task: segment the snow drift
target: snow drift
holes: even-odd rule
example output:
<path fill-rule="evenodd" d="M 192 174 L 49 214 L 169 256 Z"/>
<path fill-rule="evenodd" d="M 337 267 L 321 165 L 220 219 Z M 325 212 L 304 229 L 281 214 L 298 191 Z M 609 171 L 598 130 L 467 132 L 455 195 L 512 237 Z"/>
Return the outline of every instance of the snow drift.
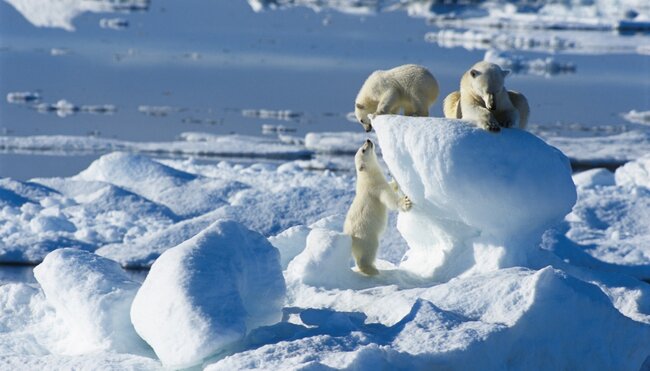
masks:
<path fill-rule="evenodd" d="M 282 317 L 281 309 L 284 301 L 285 286 L 281 271 L 278 252 L 264 237 L 233 221 L 219 220 L 192 238 L 165 252 L 156 260 L 133 302 L 131 310 L 131 318 L 136 330 L 152 347 L 166 367 L 177 368 L 190 367 L 200 362 L 206 357 L 243 338 L 246 332 L 257 327 L 278 322 Z"/>
<path fill-rule="evenodd" d="M 463 121 L 428 118 L 411 118 L 387 115 L 376 117 L 373 122 L 386 164 L 403 191 L 413 202 L 413 210 L 399 215 L 398 228 L 411 248 L 400 266 L 423 276 L 429 276 L 439 280 L 446 280 L 468 271 L 486 271 L 517 265 L 526 266 L 529 253 L 539 242 L 544 231 L 562 220 L 570 211 L 576 200 L 576 190 L 571 177 L 571 168 L 568 160 L 561 152 L 530 133 L 514 129 L 494 134 Z"/>
<path fill-rule="evenodd" d="M 43 262 L 34 269 L 34 274 L 42 289 L 49 304 L 54 307 L 57 317 L 68 327 L 68 335 L 59 345 L 61 354 L 80 354 L 107 350 L 130 353 L 147 348 L 135 332 L 129 317 L 129 310 L 132 301 L 139 287 L 138 283 L 131 280 L 117 263 L 89 252 L 68 248 L 56 250 L 46 256 Z"/>

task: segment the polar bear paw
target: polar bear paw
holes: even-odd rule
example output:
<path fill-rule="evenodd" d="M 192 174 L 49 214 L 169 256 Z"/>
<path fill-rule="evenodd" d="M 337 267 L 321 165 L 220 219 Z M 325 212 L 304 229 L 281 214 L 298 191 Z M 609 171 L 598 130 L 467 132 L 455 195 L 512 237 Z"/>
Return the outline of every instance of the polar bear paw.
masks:
<path fill-rule="evenodd" d="M 487 122 L 483 125 L 485 129 L 491 132 L 499 132 L 501 128 L 498 122 L 492 120 Z"/>
<path fill-rule="evenodd" d="M 401 211 L 409 211 L 412 207 L 412 202 L 408 196 L 404 196 L 400 201 L 400 207 Z"/>

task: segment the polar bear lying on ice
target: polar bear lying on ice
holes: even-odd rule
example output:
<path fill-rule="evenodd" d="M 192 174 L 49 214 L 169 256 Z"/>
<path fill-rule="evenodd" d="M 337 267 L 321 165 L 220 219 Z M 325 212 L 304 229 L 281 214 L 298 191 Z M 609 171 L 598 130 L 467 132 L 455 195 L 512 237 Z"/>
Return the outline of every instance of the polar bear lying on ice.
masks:
<path fill-rule="evenodd" d="M 511 127 L 524 129 L 527 124 L 530 109 L 526 97 L 521 93 L 505 90 L 504 79 L 510 72 L 502 69 L 497 65 L 489 62 L 482 61 L 477 63 L 461 77 L 460 91 L 456 91 L 448 95 L 444 100 L 443 109 L 446 118 L 460 118 L 473 121 L 479 126 L 490 131 L 498 132 L 501 127 L 507 128 Z"/>

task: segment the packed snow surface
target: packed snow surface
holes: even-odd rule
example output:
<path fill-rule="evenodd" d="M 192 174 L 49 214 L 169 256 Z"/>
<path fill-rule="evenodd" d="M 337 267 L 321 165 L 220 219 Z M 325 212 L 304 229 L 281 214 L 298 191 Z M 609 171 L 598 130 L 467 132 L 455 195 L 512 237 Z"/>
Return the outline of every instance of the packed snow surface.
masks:
<path fill-rule="evenodd" d="M 273 324 L 281 320 L 285 289 L 278 252 L 264 237 L 235 222 L 222 220 L 214 223 L 197 235 L 162 254 L 155 262 L 133 302 L 131 317 L 136 330 L 153 348 L 165 367 L 180 368 L 192 366 L 202 361 L 202 359 L 243 338 L 246 332 L 260 326 Z"/>
<path fill-rule="evenodd" d="M 0 258 L 9 262 L 44 262 L 36 268 L 37 283 L 0 283 L 0 369 L 160 369 L 164 366 L 216 370 L 261 369 L 531 369 L 639 370 L 650 354 L 650 268 L 647 251 L 650 220 L 649 157 L 641 157 L 612 172 L 603 168 L 571 175 L 566 156 L 531 133 L 509 128 L 492 134 L 459 120 L 382 116 L 373 122 L 387 169 L 413 201 L 413 210 L 391 214 L 387 231 L 381 241 L 377 266 L 381 274 L 370 278 L 353 269 L 349 237 L 341 233 L 344 216 L 353 197 L 355 180 L 351 161 L 347 172 L 305 170 L 317 160 L 268 163 L 201 162 L 193 159 L 157 159 L 141 154 L 114 152 L 101 157 L 80 174 L 67 178 L 42 178 L 25 181 L 0 179 Z M 118 266 L 152 267 L 143 285 L 128 277 Z M 342 149 L 365 137 L 327 135 Z M 211 141 L 211 135 L 187 134 L 186 141 Z"/>

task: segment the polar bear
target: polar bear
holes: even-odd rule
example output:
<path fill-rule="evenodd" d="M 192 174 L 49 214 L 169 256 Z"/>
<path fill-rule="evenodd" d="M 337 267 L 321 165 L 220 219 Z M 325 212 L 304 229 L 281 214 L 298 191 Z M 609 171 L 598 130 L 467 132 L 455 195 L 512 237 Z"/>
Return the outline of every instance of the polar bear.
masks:
<path fill-rule="evenodd" d="M 363 84 L 355 100 L 355 116 L 367 133 L 372 130 L 371 122 L 368 115 L 397 114 L 402 110 L 406 116 L 428 116 L 430 107 L 435 101 L 439 94 L 439 88 L 437 80 L 426 68 L 418 65 L 408 64 L 388 70 L 379 70 L 372 73 Z"/>
<path fill-rule="evenodd" d="M 393 182 L 387 182 L 378 162 L 374 149 L 373 141 L 368 140 L 360 147 L 355 156 L 355 164 L 357 177 L 356 184 L 356 194 L 348 212 L 344 224 L 344 233 L 352 237 L 352 254 L 360 271 L 367 275 L 376 275 L 378 271 L 374 264 L 379 244 L 379 238 L 387 225 L 387 209 L 395 210 L 408 211 L 412 205 L 409 198 L 398 195 L 397 184 Z"/>
<path fill-rule="evenodd" d="M 526 97 L 521 93 L 505 90 L 504 80 L 510 71 L 503 70 L 496 64 L 483 61 L 477 63 L 461 77 L 460 90 L 450 94 L 444 99 L 443 110 L 446 118 L 462 118 L 476 122 L 479 126 L 491 131 L 499 131 L 501 127 L 517 127 L 522 129 L 526 127 L 530 109 Z"/>

